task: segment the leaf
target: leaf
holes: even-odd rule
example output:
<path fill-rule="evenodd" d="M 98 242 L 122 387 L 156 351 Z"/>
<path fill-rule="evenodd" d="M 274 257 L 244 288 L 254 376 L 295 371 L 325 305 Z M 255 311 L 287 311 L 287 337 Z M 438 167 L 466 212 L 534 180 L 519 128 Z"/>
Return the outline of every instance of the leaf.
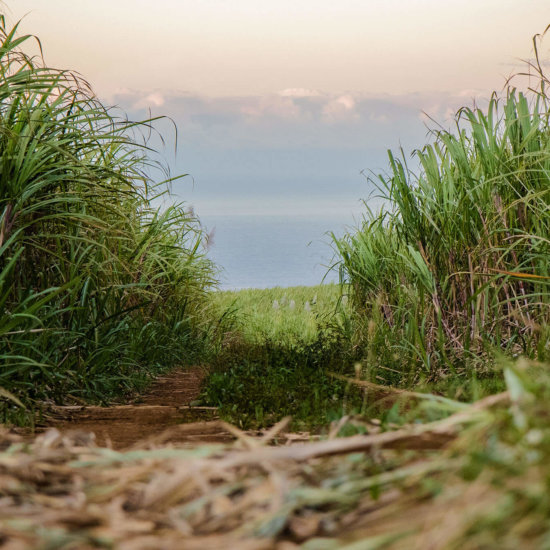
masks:
<path fill-rule="evenodd" d="M 13 402 L 23 409 L 26 409 L 25 405 L 14 395 L 12 393 L 1 387 L 0 388 L 0 396 L 5 398 Z"/>
<path fill-rule="evenodd" d="M 490 271 L 513 277 L 523 278 L 527 278 L 543 280 L 550 280 L 550 277 L 527 273 L 517 272 L 513 272 L 494 268 L 490 268 Z"/>
<path fill-rule="evenodd" d="M 504 375 L 507 387 L 509 391 L 511 400 L 513 402 L 517 402 L 523 399 L 528 395 L 532 395 L 525 388 L 520 378 L 512 368 L 508 367 L 504 369 Z"/>

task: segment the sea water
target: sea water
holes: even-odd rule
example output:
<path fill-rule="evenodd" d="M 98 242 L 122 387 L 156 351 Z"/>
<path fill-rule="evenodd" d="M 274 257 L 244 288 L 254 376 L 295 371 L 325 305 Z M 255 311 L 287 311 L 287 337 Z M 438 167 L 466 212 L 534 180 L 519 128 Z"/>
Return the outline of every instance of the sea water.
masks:
<path fill-rule="evenodd" d="M 208 255 L 221 269 L 220 280 L 222 289 L 263 288 L 278 286 L 315 285 L 325 282 L 334 282 L 338 280 L 337 269 L 330 269 L 335 260 L 334 252 L 328 232 L 333 232 L 340 237 L 352 223 L 351 215 L 347 216 L 339 215 L 335 216 L 303 214 L 285 214 L 262 215 L 242 214 L 200 216 L 202 222 L 211 233 Z"/>

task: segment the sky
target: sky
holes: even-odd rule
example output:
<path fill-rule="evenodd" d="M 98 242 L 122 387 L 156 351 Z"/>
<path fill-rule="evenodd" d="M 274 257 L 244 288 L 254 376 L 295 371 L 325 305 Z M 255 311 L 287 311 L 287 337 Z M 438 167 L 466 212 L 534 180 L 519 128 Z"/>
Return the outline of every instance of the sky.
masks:
<path fill-rule="evenodd" d="M 386 170 L 386 150 L 403 148 L 406 154 L 425 143 L 431 118 L 446 126 L 460 106 L 482 101 L 494 90 L 502 90 L 506 77 L 522 67 L 520 60 L 532 57 L 532 37 L 550 23 L 549 0 L 255 0 L 7 0 L 4 10 L 10 22 L 22 19 L 21 32 L 39 35 L 48 65 L 76 70 L 87 78 L 100 98 L 125 110 L 133 119 L 166 114 L 178 125 L 178 148 L 173 152 L 174 126 L 167 120 L 158 123 L 169 144 L 164 153 L 174 173 L 191 174 L 173 186 L 175 195 L 193 204 L 199 214 L 293 212 L 301 214 L 357 211 L 373 190 L 364 176 Z"/>
<path fill-rule="evenodd" d="M 348 90 L 375 94 L 493 88 L 517 58 L 529 56 L 532 36 L 550 22 L 550 4 L 540 0 L 337 0 L 95 0 L 8 0 L 7 5 L 15 20 L 27 14 L 22 29 L 40 35 L 49 62 L 77 69 L 90 78 L 99 93 L 106 94 L 121 88 L 139 89 L 153 88 L 182 90 L 217 97 L 267 94 L 293 88 L 319 90 L 335 94 Z"/>

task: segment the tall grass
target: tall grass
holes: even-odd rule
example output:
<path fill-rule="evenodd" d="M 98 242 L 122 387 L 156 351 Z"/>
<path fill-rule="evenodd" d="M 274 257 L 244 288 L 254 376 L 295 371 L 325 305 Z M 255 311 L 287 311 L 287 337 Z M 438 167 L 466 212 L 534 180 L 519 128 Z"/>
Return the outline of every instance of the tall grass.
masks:
<path fill-rule="evenodd" d="M 41 399 L 63 400 L 67 395 L 101 398 L 134 385 L 149 370 L 183 361 L 196 345 L 202 319 L 203 295 L 213 282 L 213 269 L 202 253 L 200 224 L 180 204 L 159 210 L 150 201 L 162 194 L 166 185 L 154 183 L 161 167 L 151 159 L 148 148 L 136 141 L 151 122 L 131 123 L 104 107 L 73 73 L 46 68 L 41 59 L 28 57 L 21 49 L 33 37 L 17 35 L 17 26 L 7 30 L 4 18 L 0 16 L 0 360 L 0 385 L 8 399 L 1 405 L 1 413 L 13 416 L 15 403 L 32 404 Z"/>
<path fill-rule="evenodd" d="M 409 169 L 404 157 L 389 153 L 390 173 L 375 181 L 388 205 L 381 213 L 367 212 L 359 230 L 334 241 L 341 258 L 341 279 L 350 285 L 351 298 L 356 314 L 355 342 L 362 345 L 378 379 L 392 383 L 439 379 L 451 373 L 471 372 L 466 365 L 475 365 L 478 375 L 488 366 L 486 359 L 497 350 L 513 355 L 522 354 L 546 359 L 548 352 L 548 339 L 550 264 L 550 140 L 549 103 L 544 76 L 539 74 L 541 86 L 524 94 L 510 87 L 502 98 L 494 94 L 486 107 L 463 108 L 456 114 L 454 131 L 435 130 L 433 142 L 414 152 L 420 168 L 418 175 Z"/>

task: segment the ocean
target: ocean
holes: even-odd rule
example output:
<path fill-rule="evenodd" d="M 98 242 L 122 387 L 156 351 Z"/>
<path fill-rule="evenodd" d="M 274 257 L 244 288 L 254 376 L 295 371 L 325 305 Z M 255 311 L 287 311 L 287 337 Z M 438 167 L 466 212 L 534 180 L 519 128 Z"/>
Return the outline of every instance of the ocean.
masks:
<path fill-rule="evenodd" d="M 334 282 L 338 280 L 337 270 L 328 270 L 334 260 L 334 252 L 328 232 L 333 232 L 339 236 L 352 226 L 354 221 L 351 215 L 347 216 L 340 215 L 332 216 L 308 214 L 304 215 L 295 213 L 286 215 L 278 214 L 267 214 L 261 215 L 245 214 L 217 215 L 201 216 L 201 220 L 208 230 L 213 232 L 207 255 L 223 269 L 220 275 L 222 289 L 262 288 L 278 286 L 316 285 L 322 282 Z"/>

